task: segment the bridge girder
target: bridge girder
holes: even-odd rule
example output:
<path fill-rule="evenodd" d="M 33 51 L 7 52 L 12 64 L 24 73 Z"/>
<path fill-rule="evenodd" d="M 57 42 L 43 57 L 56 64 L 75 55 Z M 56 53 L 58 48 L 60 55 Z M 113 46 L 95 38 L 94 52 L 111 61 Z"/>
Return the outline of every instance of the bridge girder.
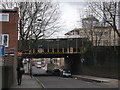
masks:
<path fill-rule="evenodd" d="M 43 54 L 35 53 L 31 54 L 27 53 L 29 54 L 23 54 L 22 57 L 25 58 L 58 58 L 71 56 L 75 56 L 82 55 L 79 53 L 61 53 L 57 54 L 59 53 L 53 54 L 55 53 Z"/>

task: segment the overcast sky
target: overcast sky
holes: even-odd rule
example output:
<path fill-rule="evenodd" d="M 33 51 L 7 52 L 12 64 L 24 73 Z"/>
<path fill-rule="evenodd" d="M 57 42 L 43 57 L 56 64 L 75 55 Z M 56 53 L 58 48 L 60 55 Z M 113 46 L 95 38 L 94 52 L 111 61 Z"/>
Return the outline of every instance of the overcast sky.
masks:
<path fill-rule="evenodd" d="M 64 34 L 68 32 L 69 31 L 74 30 L 72 29 L 81 27 L 81 24 L 77 21 L 80 21 L 81 11 L 84 11 L 85 6 L 86 8 L 86 3 L 84 2 L 60 2 L 60 8 L 61 14 L 61 18 L 60 18 L 62 26 L 60 30 L 58 31 L 59 32 L 54 34 L 54 35 L 59 37 L 64 36 Z"/>
<path fill-rule="evenodd" d="M 81 24 L 77 21 L 80 21 L 80 17 L 81 13 L 79 12 L 84 11 L 84 9 L 86 6 L 86 2 L 84 2 L 88 0 L 81 1 L 83 0 L 73 0 L 75 1 L 71 0 L 56 0 L 59 1 L 61 15 L 59 16 L 61 16 L 60 19 L 61 25 L 62 25 L 60 30 L 51 37 L 58 37 L 65 36 L 63 35 L 69 31 L 74 30 L 72 29 L 81 27 Z"/>

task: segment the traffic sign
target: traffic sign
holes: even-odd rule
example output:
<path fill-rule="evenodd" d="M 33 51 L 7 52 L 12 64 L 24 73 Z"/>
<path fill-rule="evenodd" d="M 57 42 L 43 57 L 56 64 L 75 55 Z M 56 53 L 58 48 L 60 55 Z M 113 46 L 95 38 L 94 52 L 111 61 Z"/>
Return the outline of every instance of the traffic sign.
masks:
<path fill-rule="evenodd" d="M 4 56 L 5 52 L 5 46 L 4 45 L 0 45 L 0 55 Z"/>
<path fill-rule="evenodd" d="M 22 52 L 18 52 L 18 56 L 22 56 Z"/>

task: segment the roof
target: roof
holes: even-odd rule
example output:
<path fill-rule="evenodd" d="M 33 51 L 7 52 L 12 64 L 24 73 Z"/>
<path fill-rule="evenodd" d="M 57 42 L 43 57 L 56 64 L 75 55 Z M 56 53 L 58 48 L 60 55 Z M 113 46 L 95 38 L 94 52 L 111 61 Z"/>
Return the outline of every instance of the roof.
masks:
<path fill-rule="evenodd" d="M 88 18 L 84 18 L 81 20 L 85 20 L 94 21 L 100 21 L 94 17 L 86 17 Z"/>
<path fill-rule="evenodd" d="M 68 35 L 73 32 L 79 32 L 80 29 L 83 29 L 81 28 L 76 28 L 72 30 L 64 34 L 64 35 Z"/>
<path fill-rule="evenodd" d="M 80 32 L 78 31 L 85 29 L 83 28 L 76 28 L 64 34 L 65 35 L 69 35 L 73 32 Z M 106 26 L 94 26 L 94 29 L 102 29 L 100 28 L 105 29 L 111 29 L 113 27 L 109 26 L 105 27 Z"/>
<path fill-rule="evenodd" d="M 0 9 L 0 12 L 17 12 L 18 10 L 18 8 L 16 7 L 13 9 Z"/>
<path fill-rule="evenodd" d="M 71 35 L 66 38 L 80 38 L 80 35 Z"/>
<path fill-rule="evenodd" d="M 17 12 L 17 10 L 9 9 L 0 9 L 0 12 Z"/>

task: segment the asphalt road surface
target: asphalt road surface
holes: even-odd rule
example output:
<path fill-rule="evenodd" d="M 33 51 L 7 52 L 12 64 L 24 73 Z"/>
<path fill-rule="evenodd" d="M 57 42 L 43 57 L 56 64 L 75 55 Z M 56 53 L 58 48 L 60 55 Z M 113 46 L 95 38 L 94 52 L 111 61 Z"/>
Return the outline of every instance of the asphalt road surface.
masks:
<path fill-rule="evenodd" d="M 98 89 L 103 90 L 119 90 L 117 89 L 109 88 L 108 86 L 100 83 L 94 82 L 89 82 L 81 80 L 80 80 L 73 78 L 63 77 L 57 76 L 53 76 L 50 74 L 46 73 L 46 71 L 45 70 L 41 68 L 33 67 L 32 70 L 33 74 L 38 76 L 35 76 L 35 77 L 39 83 L 43 85 L 45 89 L 46 88 L 62 88 L 60 89 L 65 88 L 72 88 L 76 89 L 85 88 L 88 90 L 88 89 L 93 90 L 95 87 L 96 89 L 94 90 L 100 90 Z"/>
<path fill-rule="evenodd" d="M 32 74 L 35 76 L 48 76 L 53 75 L 51 73 L 47 73 L 45 69 L 41 68 L 38 68 L 34 66 L 32 68 Z"/>
<path fill-rule="evenodd" d="M 99 83 L 92 82 L 88 82 L 80 80 L 78 80 L 74 78 L 70 78 L 55 76 L 37 76 L 36 78 L 42 83 L 45 88 L 109 88 L 107 86 L 98 84 Z"/>
<path fill-rule="evenodd" d="M 32 72 L 34 76 L 34 74 L 39 75 L 46 74 L 46 71 L 44 69 L 35 67 L 34 65 L 32 68 Z"/>

